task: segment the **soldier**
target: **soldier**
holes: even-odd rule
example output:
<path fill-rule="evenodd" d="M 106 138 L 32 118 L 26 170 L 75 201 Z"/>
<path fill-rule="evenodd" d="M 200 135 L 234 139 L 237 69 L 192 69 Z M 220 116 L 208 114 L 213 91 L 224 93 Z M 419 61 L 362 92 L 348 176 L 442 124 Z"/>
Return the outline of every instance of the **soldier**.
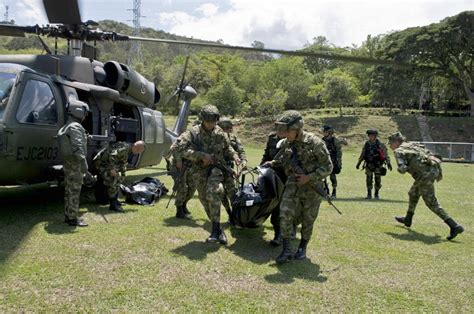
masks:
<path fill-rule="evenodd" d="M 268 136 L 266 146 L 260 164 L 261 165 L 265 164 L 265 162 L 273 160 L 277 154 L 280 148 L 276 145 L 284 138 L 281 133 L 275 132 L 271 132 Z M 280 216 L 280 203 L 273 211 L 271 215 L 270 221 L 273 227 L 274 231 L 274 238 L 269 242 L 273 246 L 280 246 L 282 241 L 281 237 Z M 274 166 L 272 168 L 283 182 L 284 184 L 287 178 L 283 167 Z M 293 238 L 296 233 L 293 229 L 291 238 Z"/>
<path fill-rule="evenodd" d="M 453 220 L 440 205 L 435 195 L 434 182 L 442 180 L 441 160 L 435 156 L 428 150 L 418 144 L 405 142 L 405 138 L 399 131 L 389 136 L 389 143 L 390 147 L 394 152 L 398 167 L 397 170 L 402 174 L 409 172 L 415 180 L 408 193 L 409 197 L 409 203 L 407 212 L 405 217 L 395 217 L 396 221 L 403 224 L 407 227 L 411 226 L 415 209 L 421 195 L 427 207 L 445 222 L 450 228 L 450 234 L 446 239 L 451 240 L 464 231 L 464 228 Z"/>
<path fill-rule="evenodd" d="M 58 130 L 59 147 L 63 158 L 63 168 L 65 180 L 65 223 L 71 226 L 75 226 L 84 227 L 89 225 L 78 217 L 79 213 L 79 203 L 81 188 L 84 176 L 88 173 L 88 167 L 86 158 L 87 154 L 87 134 L 81 123 L 87 115 L 89 108 L 87 104 L 79 100 L 71 99 L 67 107 L 68 117 L 66 124 Z"/>
<path fill-rule="evenodd" d="M 233 124 L 231 120 L 227 118 L 223 118 L 218 121 L 218 126 L 221 127 L 235 152 L 237 152 L 238 156 L 241 161 L 241 168 L 243 171 L 246 167 L 247 161 L 245 153 L 244 148 L 237 136 L 233 132 Z M 231 225 L 235 225 L 232 214 L 231 205 L 236 193 L 235 179 L 231 176 L 227 175 L 225 178 L 224 183 L 225 195 L 222 201 L 224 207 L 229 216 L 229 222 Z M 234 163 L 232 159 L 225 157 L 225 163 L 230 169 L 234 169 Z"/>
<path fill-rule="evenodd" d="M 332 198 L 336 198 L 337 180 L 336 175 L 339 174 L 342 168 L 342 147 L 341 142 L 338 138 L 334 136 L 334 131 L 333 127 L 328 125 L 324 125 L 322 130 L 324 135 L 322 139 L 323 139 L 330 154 L 333 165 L 333 170 L 330 176 L 331 183 L 333 188 L 331 196 Z M 329 193 L 329 188 L 327 187 L 327 183 L 325 183 L 327 190 L 328 195 Z"/>
<path fill-rule="evenodd" d="M 202 123 L 183 133 L 178 142 L 178 144 L 183 151 L 183 157 L 191 161 L 196 172 L 197 188 L 200 201 L 204 208 L 212 224 L 212 231 L 206 242 L 218 242 L 222 244 L 227 244 L 227 238 L 220 226 L 220 205 L 225 192 L 223 184 L 225 176 L 229 175 L 225 168 L 225 157 L 232 159 L 240 166 L 240 160 L 237 154 L 232 148 L 227 138 L 221 128 L 216 125 L 219 119 L 219 111 L 214 105 L 207 105 L 202 108 L 199 115 Z"/>
<path fill-rule="evenodd" d="M 119 184 L 123 182 L 127 166 L 129 153 L 136 154 L 142 153 L 145 149 L 145 141 L 138 141 L 133 144 L 120 141 L 120 142 L 113 143 L 99 151 L 94 158 L 95 166 L 106 188 L 110 206 L 109 207 L 110 211 L 123 212 L 123 209 L 118 199 Z"/>
<path fill-rule="evenodd" d="M 392 168 L 385 144 L 378 140 L 378 131 L 374 129 L 370 129 L 366 131 L 369 138 L 364 145 L 356 167 L 358 170 L 363 160 L 366 176 L 367 195 L 366 199 L 372 199 L 372 195 L 373 177 L 375 177 L 375 191 L 374 195 L 375 199 L 379 199 L 380 195 L 379 192 L 382 186 L 381 183 L 381 176 L 386 174 L 386 170 L 383 165 L 386 164 L 388 169 L 392 172 Z"/>
<path fill-rule="evenodd" d="M 281 133 L 286 138 L 274 160 L 263 164 L 273 166 L 282 166 L 288 178 L 286 184 L 280 207 L 280 219 L 283 247 L 281 254 L 276 259 L 276 263 L 284 263 L 292 258 L 299 259 L 306 259 L 306 248 L 313 231 L 313 226 L 318 214 L 322 196 L 316 192 L 316 185 L 323 189 L 323 179 L 331 173 L 333 168 L 329 153 L 323 141 L 313 134 L 302 130 L 304 123 L 302 116 L 298 111 L 291 110 L 285 112 L 276 122 L 276 131 Z M 293 223 L 302 223 L 301 240 L 298 250 L 292 256 L 290 239 Z"/>
<path fill-rule="evenodd" d="M 183 152 L 179 150 L 178 140 L 170 146 L 170 152 L 171 155 L 170 160 L 170 167 L 169 172 L 172 176 L 175 184 L 174 189 L 176 189 L 175 203 L 176 209 L 176 218 L 185 219 L 191 219 L 190 213 L 187 207 L 187 203 L 193 196 L 196 190 L 196 186 L 191 167 L 191 162 L 181 157 Z"/>

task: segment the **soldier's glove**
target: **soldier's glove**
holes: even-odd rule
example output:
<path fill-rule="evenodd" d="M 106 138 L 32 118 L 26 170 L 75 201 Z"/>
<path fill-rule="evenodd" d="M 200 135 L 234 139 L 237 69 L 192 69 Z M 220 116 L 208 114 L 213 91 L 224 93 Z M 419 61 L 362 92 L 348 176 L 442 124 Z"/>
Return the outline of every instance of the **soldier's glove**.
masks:
<path fill-rule="evenodd" d="M 361 164 L 361 162 L 358 162 L 356 166 L 356 169 L 359 169 Z"/>
<path fill-rule="evenodd" d="M 391 172 L 392 170 L 392 166 L 390 162 L 388 164 L 387 162 L 387 167 Z"/>
<path fill-rule="evenodd" d="M 90 172 L 87 172 L 84 176 L 83 181 L 83 185 L 87 187 L 92 187 L 97 181 L 97 177 L 92 175 Z"/>
<path fill-rule="evenodd" d="M 268 161 L 264 162 L 262 165 L 261 163 L 261 167 L 266 168 L 270 168 L 272 164 L 271 161 Z"/>

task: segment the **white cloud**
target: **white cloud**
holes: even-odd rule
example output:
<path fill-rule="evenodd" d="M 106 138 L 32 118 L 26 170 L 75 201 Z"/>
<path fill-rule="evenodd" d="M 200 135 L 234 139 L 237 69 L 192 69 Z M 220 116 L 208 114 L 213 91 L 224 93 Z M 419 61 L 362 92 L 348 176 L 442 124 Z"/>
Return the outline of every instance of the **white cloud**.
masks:
<path fill-rule="evenodd" d="M 431 1 L 423 0 L 380 1 L 372 0 L 319 1 L 311 0 L 231 0 L 230 10 L 207 10 L 204 17 L 185 15 L 181 12 L 160 13 L 160 21 L 165 22 L 162 26 L 166 30 L 176 34 L 211 40 L 223 39 L 225 43 L 239 45 L 248 45 L 255 40 L 263 41 L 267 47 L 289 49 L 300 48 L 317 36 L 325 36 L 334 44 L 347 46 L 353 44 L 360 44 L 368 34 L 376 35 L 393 30 L 398 30 L 413 26 L 424 25 L 438 21 L 447 16 L 454 15 L 464 10 L 472 9 L 473 0 L 453 0 L 449 2 L 438 0 Z"/>
<path fill-rule="evenodd" d="M 219 7 L 212 3 L 205 3 L 197 8 L 196 11 L 200 12 L 206 17 L 212 16 L 216 14 L 219 8 Z"/>

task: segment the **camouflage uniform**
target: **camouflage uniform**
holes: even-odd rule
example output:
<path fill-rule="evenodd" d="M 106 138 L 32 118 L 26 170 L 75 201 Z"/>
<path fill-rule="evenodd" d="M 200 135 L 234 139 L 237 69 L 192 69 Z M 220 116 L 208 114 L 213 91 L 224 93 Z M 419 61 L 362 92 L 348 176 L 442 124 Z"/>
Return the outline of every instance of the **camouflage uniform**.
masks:
<path fill-rule="evenodd" d="M 338 138 L 333 135 L 333 127 L 328 126 L 324 126 L 323 131 L 332 132 L 331 134 L 322 138 L 326 145 L 330 154 L 333 165 L 333 170 L 331 174 L 330 173 L 330 178 L 333 190 L 331 195 L 336 198 L 337 179 L 336 175 L 340 173 L 342 166 L 342 146 L 341 142 Z M 327 188 L 327 194 L 329 191 Z"/>
<path fill-rule="evenodd" d="M 212 223 L 212 230 L 208 242 L 219 242 L 223 244 L 227 244 L 227 240 L 220 226 L 220 208 L 222 199 L 225 194 L 223 183 L 225 176 L 230 175 L 223 172 L 223 165 L 225 168 L 225 157 L 236 159 L 238 156 L 231 146 L 228 139 L 221 128 L 216 125 L 210 130 L 206 130 L 204 123 L 215 122 L 219 119 L 219 114 L 218 110 L 215 106 L 209 105 L 202 108 L 200 113 L 201 125 L 195 126 L 190 130 L 183 133 L 178 140 L 178 149 L 183 151 L 182 157 L 191 161 L 193 165 L 198 193 L 200 201 Z M 206 156 L 212 156 L 214 162 L 208 166 L 204 165 L 203 160 Z"/>
<path fill-rule="evenodd" d="M 319 208 L 322 198 L 320 194 L 316 192 L 315 186 L 319 185 L 319 188 L 323 189 L 323 184 L 322 180 L 331 173 L 333 168 L 329 153 L 323 141 L 318 137 L 311 133 L 302 130 L 303 124 L 303 120 L 300 114 L 296 111 L 291 110 L 286 112 L 278 119 L 276 127 L 280 129 L 297 130 L 298 132 L 297 138 L 293 141 L 285 140 L 282 144 L 281 148 L 274 161 L 271 162 L 271 166 L 281 166 L 288 177 L 280 206 L 280 222 L 283 241 L 283 252 L 277 259 L 278 263 L 283 262 L 291 258 L 290 238 L 293 224 L 302 224 L 300 246 L 294 257 L 298 259 L 306 258 L 306 246 L 310 239 L 313 231 L 313 226 L 319 212 Z M 301 170 L 309 176 L 310 180 L 306 183 L 300 186 L 296 181 L 300 174 L 293 163 L 297 160 L 301 167 Z"/>
<path fill-rule="evenodd" d="M 178 141 L 171 145 L 170 150 L 171 157 L 170 158 L 170 167 L 169 171 L 171 174 L 174 181 L 174 189 L 176 189 L 175 204 L 177 210 L 176 217 L 179 218 L 189 218 L 189 213 L 186 206 L 187 202 L 193 197 L 196 190 L 196 186 L 191 167 L 191 163 L 187 160 L 182 158 L 182 151 L 179 150 Z M 177 167 L 177 161 L 181 161 L 183 168 L 179 169 Z"/>
<path fill-rule="evenodd" d="M 78 218 L 79 212 L 80 194 L 84 176 L 88 173 L 88 167 L 86 158 L 87 154 L 87 134 L 81 123 L 85 118 L 89 109 L 86 103 L 71 98 L 67 105 L 68 119 L 65 125 L 59 129 L 57 135 L 60 151 L 63 157 L 63 169 L 65 178 L 65 222 L 70 225 L 84 227 L 88 225 L 82 219 Z"/>
<path fill-rule="evenodd" d="M 117 142 L 112 144 L 98 152 L 94 159 L 95 166 L 99 173 L 107 190 L 107 194 L 110 199 L 118 197 L 119 186 L 123 181 L 127 167 L 129 153 L 131 153 L 131 144 L 124 142 Z M 115 176 L 110 175 L 112 171 L 116 172 Z"/>
<path fill-rule="evenodd" d="M 387 170 L 383 167 L 385 163 L 390 171 L 392 168 L 389 155 L 388 156 L 386 145 L 376 138 L 373 142 L 369 140 L 366 141 L 363 147 L 358 161 L 357 168 L 358 169 L 363 160 L 365 163 L 364 167 L 365 167 L 367 194 L 367 198 L 371 200 L 372 196 L 371 193 L 373 185 L 373 179 L 375 176 L 375 198 L 379 198 L 379 191 L 382 187 L 381 180 L 382 172 Z M 378 132 L 375 130 L 368 130 L 367 133 L 368 135 L 373 134 L 378 135 Z"/>
<path fill-rule="evenodd" d="M 398 147 L 394 149 L 394 153 L 397 163 L 399 172 L 403 174 L 407 172 L 410 173 L 415 181 L 414 182 L 408 193 L 409 197 L 409 203 L 406 217 L 396 217 L 397 221 L 403 223 L 407 226 L 411 226 L 413 214 L 421 195 L 427 207 L 450 226 L 451 230 L 451 234 L 448 240 L 453 238 L 459 233 L 461 233 L 465 230 L 453 220 L 440 205 L 435 195 L 434 182 L 442 179 L 441 160 L 435 156 L 421 145 L 414 143 L 410 143 L 404 142 L 404 136 L 399 132 L 393 134 L 389 137 L 389 141 L 400 143 Z"/>

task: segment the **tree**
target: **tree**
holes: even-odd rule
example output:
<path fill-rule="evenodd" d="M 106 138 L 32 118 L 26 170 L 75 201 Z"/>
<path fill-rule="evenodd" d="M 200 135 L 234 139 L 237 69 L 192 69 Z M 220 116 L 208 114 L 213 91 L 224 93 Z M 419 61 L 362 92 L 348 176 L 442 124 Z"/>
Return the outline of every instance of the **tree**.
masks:
<path fill-rule="evenodd" d="M 431 24 L 427 26 L 411 28 L 388 35 L 386 39 L 385 55 L 391 58 L 412 62 L 419 66 L 420 72 L 427 68 L 432 72 L 426 75 L 436 74 L 447 77 L 460 84 L 463 88 L 471 104 L 471 116 L 474 116 L 474 75 L 473 71 L 474 61 L 474 11 L 465 11 L 455 16 L 447 18 L 438 23 Z"/>
<path fill-rule="evenodd" d="M 257 93 L 251 96 L 248 103 L 246 104 L 246 108 L 245 112 L 246 116 L 255 117 L 265 117 L 274 120 L 278 114 L 280 114 L 284 109 L 285 103 L 288 97 L 288 93 L 279 88 L 272 90 L 263 88 L 259 88 Z"/>
<path fill-rule="evenodd" d="M 328 105 L 339 106 L 340 114 L 342 116 L 342 105 L 352 104 L 355 102 L 359 94 L 353 77 L 348 74 L 343 72 L 339 69 L 335 69 L 326 73 L 323 83 L 323 88 L 321 92 L 323 101 Z"/>
<path fill-rule="evenodd" d="M 243 91 L 238 88 L 236 84 L 232 80 L 228 78 L 224 78 L 215 86 L 211 88 L 207 94 L 207 100 L 212 104 L 218 107 L 221 115 L 226 115 L 233 116 L 241 112 L 242 106 L 242 97 Z"/>

